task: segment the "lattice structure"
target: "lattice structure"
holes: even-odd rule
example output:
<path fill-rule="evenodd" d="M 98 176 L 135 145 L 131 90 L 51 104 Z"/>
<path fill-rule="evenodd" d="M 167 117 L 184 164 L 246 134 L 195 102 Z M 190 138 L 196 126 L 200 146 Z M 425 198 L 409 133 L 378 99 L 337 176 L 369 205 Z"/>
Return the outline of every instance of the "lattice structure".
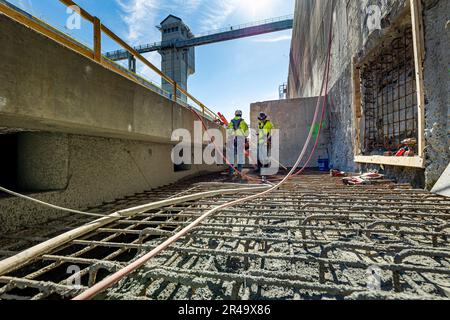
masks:
<path fill-rule="evenodd" d="M 364 130 L 363 155 L 382 155 L 387 151 L 397 151 L 402 145 L 402 140 L 413 138 L 418 140 L 418 114 L 416 84 L 412 35 L 411 26 L 404 26 L 395 36 L 382 44 L 373 58 L 366 62 L 361 69 L 362 99 L 365 124 Z M 417 154 L 417 146 L 413 151 Z"/>

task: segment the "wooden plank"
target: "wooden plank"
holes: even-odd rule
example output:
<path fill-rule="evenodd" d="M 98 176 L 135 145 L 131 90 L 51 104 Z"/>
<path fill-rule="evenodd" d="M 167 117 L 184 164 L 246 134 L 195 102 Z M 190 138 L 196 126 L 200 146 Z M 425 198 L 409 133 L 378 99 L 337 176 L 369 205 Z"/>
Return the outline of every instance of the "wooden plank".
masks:
<path fill-rule="evenodd" d="M 398 166 L 418 168 L 424 168 L 425 163 L 424 159 L 418 156 L 414 157 L 397 157 L 391 156 L 393 157 L 379 156 L 355 156 L 355 162 L 358 163 L 376 164 L 394 166 Z"/>
<path fill-rule="evenodd" d="M 368 163 L 388 165 L 422 168 L 425 166 L 424 153 L 426 141 L 425 140 L 425 93 L 424 88 L 423 65 L 425 56 L 425 52 L 422 8 L 420 0 L 410 0 L 410 4 L 412 24 L 414 51 L 414 59 L 416 74 L 416 86 L 418 106 L 418 157 L 400 157 L 366 156 L 361 156 L 360 141 L 355 139 L 355 162 L 362 163 Z M 353 108 L 355 125 L 354 130 L 358 132 L 357 138 L 360 139 L 360 122 L 357 116 L 361 117 L 362 110 L 356 106 L 356 102 L 361 105 L 361 92 L 356 89 L 358 85 L 360 89 L 359 78 L 359 70 L 354 69 L 358 59 L 354 58 L 353 63 Z"/>
<path fill-rule="evenodd" d="M 92 51 L 62 35 L 60 33 L 53 31 L 51 26 L 46 26 L 43 22 L 39 23 L 12 9 L 4 4 L 0 3 L 0 13 L 2 13 L 21 24 L 34 30 L 72 50 L 89 58 L 93 59 L 94 55 Z"/>
<path fill-rule="evenodd" d="M 413 38 L 414 58 L 416 77 L 416 85 L 418 108 L 418 146 L 419 156 L 423 158 L 425 149 L 425 96 L 424 87 L 423 66 L 425 55 L 425 50 L 423 26 L 423 15 L 421 1 L 419 0 L 410 0 L 411 13 Z"/>

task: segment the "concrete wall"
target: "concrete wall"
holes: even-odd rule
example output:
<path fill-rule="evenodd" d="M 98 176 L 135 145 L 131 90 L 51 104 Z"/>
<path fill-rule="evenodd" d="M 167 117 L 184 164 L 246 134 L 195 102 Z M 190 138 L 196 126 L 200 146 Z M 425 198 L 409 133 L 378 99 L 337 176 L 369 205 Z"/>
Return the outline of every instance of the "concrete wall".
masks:
<path fill-rule="evenodd" d="M 334 15 L 332 55 L 332 64 L 330 78 L 330 97 L 331 103 L 329 116 L 331 133 L 331 156 L 333 164 L 340 169 L 352 171 L 371 167 L 367 166 L 359 167 L 353 160 L 353 143 L 351 125 L 353 115 L 351 109 L 352 101 L 351 68 L 352 57 L 358 54 L 362 55 L 375 47 L 383 35 L 388 32 L 392 24 L 409 6 L 409 1 L 403 0 L 377 1 L 373 0 L 351 1 L 336 1 L 333 9 L 331 0 L 297 0 L 290 63 L 288 97 L 292 98 L 313 96 L 319 94 L 328 46 L 327 42 L 330 14 Z M 419 181 L 422 186 L 431 188 L 448 165 L 450 158 L 450 141 L 448 133 L 449 123 L 448 118 L 450 81 L 448 74 L 448 66 L 450 62 L 450 33 L 447 26 L 450 1 L 425 0 L 424 5 L 424 17 L 426 56 L 424 68 L 425 88 L 427 97 L 426 112 L 426 170 L 417 170 L 388 167 L 386 171 L 389 175 L 402 181 Z M 369 5 L 379 5 L 382 10 L 382 30 L 369 31 L 367 22 L 368 16 L 366 9 Z"/>
<path fill-rule="evenodd" d="M 265 112 L 276 128 L 280 130 L 280 162 L 287 167 L 293 167 L 297 160 L 309 134 L 317 103 L 317 97 L 309 98 L 294 99 L 259 102 L 251 104 L 251 127 L 256 131 L 258 127 L 258 117 L 260 112 Z M 307 167 L 318 167 L 318 159 L 329 158 L 329 136 L 328 119 L 326 118 L 324 122 L 324 127 L 319 140 L 319 144 L 316 152 Z M 316 134 L 308 149 L 302 165 L 305 163 L 312 151 L 315 141 Z"/>

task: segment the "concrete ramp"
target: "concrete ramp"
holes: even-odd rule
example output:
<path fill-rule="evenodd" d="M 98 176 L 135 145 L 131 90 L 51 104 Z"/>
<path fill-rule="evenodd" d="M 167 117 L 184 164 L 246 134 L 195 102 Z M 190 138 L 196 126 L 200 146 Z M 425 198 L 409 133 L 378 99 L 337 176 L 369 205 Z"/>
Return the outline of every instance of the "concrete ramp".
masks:
<path fill-rule="evenodd" d="M 450 163 L 449 165 L 445 171 L 432 190 L 432 193 L 448 197 L 450 197 Z"/>

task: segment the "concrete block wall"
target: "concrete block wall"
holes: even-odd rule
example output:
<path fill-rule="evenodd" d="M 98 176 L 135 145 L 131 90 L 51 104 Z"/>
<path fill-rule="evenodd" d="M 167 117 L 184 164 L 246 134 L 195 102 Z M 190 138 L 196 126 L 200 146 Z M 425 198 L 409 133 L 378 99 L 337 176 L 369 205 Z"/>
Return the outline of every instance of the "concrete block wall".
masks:
<path fill-rule="evenodd" d="M 330 14 L 334 15 L 334 33 L 332 49 L 332 62 L 330 80 L 330 104 L 329 113 L 330 125 L 331 157 L 333 165 L 340 169 L 350 171 L 365 170 L 373 166 L 359 166 L 354 162 L 353 151 L 353 140 L 351 128 L 353 114 L 351 110 L 352 100 L 351 65 L 353 56 L 368 52 L 376 46 L 382 35 L 388 31 L 391 25 L 409 6 L 409 0 L 390 0 L 335 1 L 335 6 L 331 8 L 333 2 L 328 0 L 297 0 L 296 5 L 289 76 L 288 97 L 292 98 L 313 96 L 319 94 L 322 77 L 325 67 Z M 422 187 L 431 188 L 445 169 L 450 161 L 448 126 L 448 119 L 450 80 L 448 69 L 450 62 L 450 33 L 448 27 L 448 12 L 450 12 L 450 2 L 441 0 L 423 0 L 426 57 L 424 67 L 426 98 L 426 170 L 388 167 L 386 171 L 388 175 L 401 181 L 413 181 Z M 370 5 L 378 5 L 382 11 L 382 30 L 369 31 L 367 21 L 369 16 L 366 8 Z"/>

